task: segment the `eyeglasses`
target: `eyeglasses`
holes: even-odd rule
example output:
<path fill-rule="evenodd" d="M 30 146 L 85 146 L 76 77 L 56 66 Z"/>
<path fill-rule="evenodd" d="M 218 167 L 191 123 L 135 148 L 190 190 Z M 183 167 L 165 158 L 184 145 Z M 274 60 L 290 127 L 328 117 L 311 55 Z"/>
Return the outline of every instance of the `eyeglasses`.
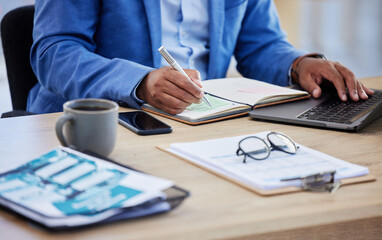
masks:
<path fill-rule="evenodd" d="M 271 151 L 277 150 L 282 151 L 289 154 L 294 154 L 297 152 L 298 148 L 294 142 L 287 136 L 281 133 L 276 132 L 272 132 L 267 135 L 267 139 L 270 144 L 270 147 L 262 138 L 255 136 L 250 136 L 245 138 L 240 141 L 238 145 L 238 149 L 236 152 L 236 156 L 244 156 L 243 163 L 246 163 L 247 156 L 255 160 L 263 160 L 269 157 Z"/>

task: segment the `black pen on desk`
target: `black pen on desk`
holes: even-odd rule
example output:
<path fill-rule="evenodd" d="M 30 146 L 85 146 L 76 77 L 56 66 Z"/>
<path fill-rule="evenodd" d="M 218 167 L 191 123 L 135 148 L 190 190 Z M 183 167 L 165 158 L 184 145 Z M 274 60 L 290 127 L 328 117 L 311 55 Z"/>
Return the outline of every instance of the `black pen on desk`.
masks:
<path fill-rule="evenodd" d="M 169 64 L 176 70 L 180 72 L 185 76 L 191 81 L 192 81 L 189 77 L 179 65 L 175 60 L 164 47 L 165 46 L 161 46 L 158 50 L 160 53 Z M 202 98 L 203 101 L 211 107 L 212 107 L 210 103 L 206 97 L 205 94 Z"/>

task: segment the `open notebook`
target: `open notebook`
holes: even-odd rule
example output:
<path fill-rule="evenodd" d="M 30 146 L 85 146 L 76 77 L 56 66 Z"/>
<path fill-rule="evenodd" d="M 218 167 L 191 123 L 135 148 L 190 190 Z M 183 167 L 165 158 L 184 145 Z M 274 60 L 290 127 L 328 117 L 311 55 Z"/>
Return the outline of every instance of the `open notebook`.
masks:
<path fill-rule="evenodd" d="M 208 80 L 203 82 L 203 90 L 206 94 L 207 99 L 210 101 L 212 108 L 203 102 L 199 104 L 192 104 L 182 113 L 175 115 L 171 115 L 148 104 L 144 104 L 141 108 L 147 111 L 176 120 L 193 125 L 195 125 L 220 120 L 246 114 L 253 109 L 256 108 L 307 98 L 310 96 L 307 92 L 283 87 L 248 78 L 225 78 L 223 79 L 216 79 Z"/>

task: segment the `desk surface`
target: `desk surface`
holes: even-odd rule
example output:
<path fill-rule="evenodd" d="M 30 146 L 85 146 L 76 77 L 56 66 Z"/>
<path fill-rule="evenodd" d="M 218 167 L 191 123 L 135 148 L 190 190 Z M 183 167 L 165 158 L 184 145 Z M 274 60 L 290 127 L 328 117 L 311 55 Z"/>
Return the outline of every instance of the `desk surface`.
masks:
<path fill-rule="evenodd" d="M 325 239 L 323 237 L 347 239 L 362 235 L 362 239 L 382 239 L 382 144 L 382 117 L 358 133 L 351 133 L 256 121 L 247 117 L 233 119 L 199 126 L 190 126 L 167 119 L 160 118 L 174 127 L 173 133 L 164 135 L 150 136 L 138 136 L 119 125 L 117 145 L 110 157 L 115 160 L 154 175 L 170 179 L 191 192 L 191 196 L 179 207 L 170 213 L 129 221 L 124 221 L 72 232 L 52 233 L 37 228 L 21 218 L 4 210 L 0 210 L 0 230 L 2 239 L 162 239 L 244 239 L 256 236 L 260 239 L 278 239 L 282 238 L 299 239 L 308 236 L 312 239 Z M 258 195 L 155 148 L 157 144 L 201 140 L 261 132 L 266 130 L 280 131 L 290 136 L 297 142 L 347 161 L 369 167 L 370 173 L 378 179 L 374 182 L 345 186 L 341 188 L 334 194 L 301 192 L 268 197 Z M 0 120 L 0 162 L 13 161 L 20 159 L 32 159 L 59 145 L 54 129 L 55 121 L 62 113 L 57 113 Z M 382 89 L 382 77 L 363 79 L 366 86 Z"/>

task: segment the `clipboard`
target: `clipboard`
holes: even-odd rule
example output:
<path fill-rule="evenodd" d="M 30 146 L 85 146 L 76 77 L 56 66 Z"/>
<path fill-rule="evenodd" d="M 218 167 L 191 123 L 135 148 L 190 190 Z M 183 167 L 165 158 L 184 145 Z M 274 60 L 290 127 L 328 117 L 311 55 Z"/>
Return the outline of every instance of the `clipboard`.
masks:
<path fill-rule="evenodd" d="M 247 182 L 235 178 L 221 171 L 217 171 L 217 170 L 199 161 L 190 158 L 184 155 L 175 153 L 170 150 L 170 144 L 165 145 L 161 145 L 155 146 L 160 150 L 168 153 L 193 165 L 201 168 L 213 174 L 240 186 L 257 194 L 264 196 L 269 196 L 289 193 L 305 191 L 314 191 L 313 187 L 301 184 L 303 181 L 300 181 L 301 183 L 299 186 L 291 186 L 279 187 L 272 189 L 263 189 Z M 365 175 L 359 176 L 354 177 L 344 178 L 339 181 L 333 182 L 328 181 L 322 182 L 324 185 L 322 189 L 327 189 L 324 187 L 329 187 L 329 184 L 337 183 L 332 186 L 327 190 L 332 192 L 338 188 L 340 182 L 341 186 L 360 183 L 375 181 L 376 179 L 375 177 L 369 174 Z M 321 181 L 320 177 L 328 173 L 324 172 L 322 173 L 318 173 L 313 175 L 317 181 Z M 312 177 L 311 173 L 305 176 L 301 176 L 302 179 Z M 313 186 L 320 182 L 313 182 Z"/>

